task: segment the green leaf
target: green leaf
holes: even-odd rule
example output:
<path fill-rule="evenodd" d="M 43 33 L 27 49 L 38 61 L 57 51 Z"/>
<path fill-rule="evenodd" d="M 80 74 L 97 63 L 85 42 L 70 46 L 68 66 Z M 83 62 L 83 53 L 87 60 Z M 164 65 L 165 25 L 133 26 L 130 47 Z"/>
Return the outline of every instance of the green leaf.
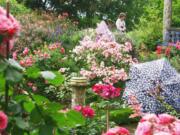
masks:
<path fill-rule="evenodd" d="M 2 72 L 1 74 L 0 72 L 0 91 L 4 91 L 5 87 L 5 79 Z"/>
<path fill-rule="evenodd" d="M 43 121 L 42 116 L 41 117 L 39 110 L 38 112 L 37 108 L 34 108 L 31 112 L 30 117 L 30 121 L 35 124 L 38 124 L 42 122 Z"/>
<path fill-rule="evenodd" d="M 49 83 L 56 86 L 60 86 L 64 81 L 64 76 L 58 72 L 54 72 L 54 74 L 57 76 L 53 79 L 47 79 L 48 83 Z"/>
<path fill-rule="evenodd" d="M 22 73 L 21 73 L 17 70 L 11 67 L 8 67 L 6 70 L 6 72 L 5 77 L 7 81 L 14 82 L 19 82 L 22 78 L 23 77 Z"/>
<path fill-rule="evenodd" d="M 84 117 L 81 115 L 82 114 L 76 111 L 71 110 L 71 112 L 70 110 L 67 114 L 67 117 L 69 121 L 72 126 L 84 125 L 85 124 L 85 120 Z"/>
<path fill-rule="evenodd" d="M 85 121 L 85 120 L 82 115 L 78 112 L 74 111 L 70 111 L 66 113 L 55 113 L 51 115 L 51 116 L 55 122 L 56 122 L 60 129 L 61 128 L 66 128 L 64 127 L 68 128 L 72 128 L 75 127 L 79 125 L 84 125 Z"/>
<path fill-rule="evenodd" d="M 27 69 L 26 68 L 26 73 L 27 77 L 34 79 L 36 79 L 40 76 L 40 72 L 39 68 L 35 67 L 31 67 Z"/>
<path fill-rule="evenodd" d="M 63 107 L 61 107 L 63 106 L 58 103 L 52 102 L 51 102 L 47 104 L 46 107 L 47 109 L 45 110 L 49 113 L 52 113 L 60 111 Z"/>
<path fill-rule="evenodd" d="M 0 60 L 0 72 L 2 72 L 7 68 L 8 64 L 4 61 Z"/>
<path fill-rule="evenodd" d="M 25 110 L 30 113 L 35 107 L 36 106 L 32 103 L 34 102 L 24 102 L 23 105 Z"/>
<path fill-rule="evenodd" d="M 30 97 L 29 99 L 28 95 L 18 95 L 14 97 L 14 99 L 16 102 L 29 101 L 30 101 Z"/>
<path fill-rule="evenodd" d="M 28 129 L 29 127 L 29 123 L 21 118 L 22 117 L 19 117 L 15 118 L 15 119 L 17 127 L 20 127 L 18 128 L 25 130 L 23 129 Z"/>
<path fill-rule="evenodd" d="M 50 102 L 46 97 L 39 95 L 33 95 L 33 97 L 35 101 L 38 105 L 43 105 Z"/>
<path fill-rule="evenodd" d="M 53 127 L 50 125 L 43 125 L 40 127 L 39 134 L 40 135 L 53 135 Z"/>

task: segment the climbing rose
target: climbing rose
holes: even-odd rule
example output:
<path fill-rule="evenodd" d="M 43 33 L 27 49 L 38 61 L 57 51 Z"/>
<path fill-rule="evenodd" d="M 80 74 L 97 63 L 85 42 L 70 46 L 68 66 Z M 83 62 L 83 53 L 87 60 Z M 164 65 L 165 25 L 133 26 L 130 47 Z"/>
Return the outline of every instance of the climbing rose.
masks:
<path fill-rule="evenodd" d="M 107 84 L 95 84 L 92 88 L 92 89 L 95 93 L 99 95 L 103 98 L 106 99 L 110 99 L 120 96 L 120 94 L 121 88 L 117 88 L 111 85 Z"/>
<path fill-rule="evenodd" d="M 6 129 L 8 122 L 8 118 L 6 114 L 4 112 L 0 111 L 0 131 L 4 131 L 2 130 Z"/>
<path fill-rule="evenodd" d="M 103 135 L 130 135 L 130 133 L 126 128 L 120 127 L 117 127 L 109 129 L 106 133 L 102 134 Z"/>

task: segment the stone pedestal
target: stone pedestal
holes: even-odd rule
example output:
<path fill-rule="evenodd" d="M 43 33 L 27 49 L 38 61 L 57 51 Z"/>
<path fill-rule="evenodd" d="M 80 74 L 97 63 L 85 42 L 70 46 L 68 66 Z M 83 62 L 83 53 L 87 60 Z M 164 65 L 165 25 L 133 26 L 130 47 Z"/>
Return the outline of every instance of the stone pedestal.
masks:
<path fill-rule="evenodd" d="M 72 102 L 71 107 L 73 108 L 77 105 L 85 105 L 85 98 L 86 88 L 88 85 L 88 80 L 84 77 L 72 77 L 69 83 L 69 84 L 72 88 L 72 100 L 71 100 Z"/>

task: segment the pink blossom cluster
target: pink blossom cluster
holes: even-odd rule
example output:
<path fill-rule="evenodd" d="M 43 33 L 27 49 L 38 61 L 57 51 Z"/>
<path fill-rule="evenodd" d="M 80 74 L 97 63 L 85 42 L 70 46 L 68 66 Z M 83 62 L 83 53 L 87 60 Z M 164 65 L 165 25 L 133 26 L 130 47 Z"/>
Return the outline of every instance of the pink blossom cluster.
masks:
<path fill-rule="evenodd" d="M 123 69 L 116 69 L 116 67 L 114 66 L 109 67 L 101 66 L 102 65 L 98 66 L 92 65 L 91 70 L 86 70 L 82 69 L 80 72 L 80 74 L 91 80 L 91 79 L 98 78 L 102 78 L 103 82 L 105 83 L 112 84 L 116 83 L 121 80 L 123 81 L 127 79 L 127 75 L 126 71 L 122 68 Z"/>
<path fill-rule="evenodd" d="M 16 19 L 11 15 L 10 14 L 8 18 L 7 15 L 6 10 L 1 7 L 0 8 L 0 37 L 1 35 L 3 39 L 1 43 L 0 44 L 0 55 L 5 56 L 6 56 L 6 45 L 7 41 L 10 41 L 10 43 L 9 49 L 10 51 L 13 47 L 14 42 L 13 37 L 18 33 L 20 29 L 20 25 Z"/>
<path fill-rule="evenodd" d="M 4 131 L 7 127 L 8 123 L 8 118 L 6 114 L 4 112 L 0 111 L 0 135 L 2 131 L 3 133 L 3 129 Z"/>
<path fill-rule="evenodd" d="M 138 117 L 143 115 L 142 111 L 141 110 L 141 106 L 142 106 L 134 95 L 130 95 L 128 98 L 128 103 L 131 109 L 132 107 L 133 111 L 133 114 L 130 115 L 130 118 L 133 118 Z"/>
<path fill-rule="evenodd" d="M 180 135 L 180 120 L 176 118 L 175 117 L 168 114 L 162 114 L 158 115 L 152 114 L 146 114 L 140 121 L 137 128 L 135 132 L 135 135 Z"/>
<path fill-rule="evenodd" d="M 30 53 L 30 52 L 29 48 L 26 47 L 23 51 L 23 52 L 18 54 L 18 51 L 17 50 L 13 52 L 12 57 L 13 55 L 13 59 L 18 60 L 19 60 L 20 65 L 24 67 L 29 67 L 31 66 L 39 60 L 46 59 L 47 59 L 51 58 L 51 54 L 52 52 L 57 50 L 62 54 L 66 53 L 65 52 L 65 49 L 62 47 L 60 43 L 54 43 L 43 49 L 34 50 L 33 53 Z"/>
<path fill-rule="evenodd" d="M 126 61 L 134 62 L 133 61 L 131 57 L 124 57 L 124 53 L 127 53 L 132 50 L 132 46 L 130 42 L 123 44 L 118 44 L 117 42 L 113 41 L 106 40 L 105 38 L 100 38 L 99 40 L 95 41 L 93 41 L 90 37 L 86 36 L 81 42 L 80 40 L 80 45 L 75 47 L 73 50 L 73 51 L 76 55 L 80 56 L 85 53 L 87 54 L 88 53 L 100 54 L 101 55 L 105 57 L 103 58 L 113 58 L 111 59 L 115 62 Z M 125 60 L 125 59 L 129 59 L 130 60 Z"/>
<path fill-rule="evenodd" d="M 132 49 L 132 44 L 129 42 L 122 44 L 117 43 L 113 37 L 113 35 L 105 23 L 106 22 L 101 22 L 98 26 L 96 30 L 96 37 L 85 36 L 81 42 L 80 40 L 80 45 L 76 46 L 73 50 L 73 58 L 77 61 L 82 61 L 86 63 L 87 65 L 85 69 L 81 69 L 80 73 L 81 75 L 86 77 L 91 80 L 94 79 L 99 79 L 105 83 L 112 84 L 114 84 L 120 81 L 123 81 L 127 79 L 127 74 L 125 70 L 126 69 L 132 64 L 137 62 L 137 60 L 132 58 L 132 56 L 128 54 Z"/>
<path fill-rule="evenodd" d="M 119 97 L 120 95 L 121 88 L 117 88 L 112 85 L 104 84 L 95 84 L 92 88 L 93 91 L 100 96 L 105 99 L 112 99 L 116 97 Z"/>
<path fill-rule="evenodd" d="M 25 57 L 22 61 L 21 59 L 20 62 L 19 62 L 21 66 L 25 67 L 29 67 L 33 65 L 35 62 L 35 60 L 31 54 L 29 57 Z"/>
<path fill-rule="evenodd" d="M 54 50 L 60 48 L 61 46 L 61 44 L 59 43 L 55 43 L 50 45 L 47 47 L 51 50 Z"/>
<path fill-rule="evenodd" d="M 126 128 L 122 127 L 115 127 L 110 129 L 107 131 L 108 132 L 101 134 L 104 135 L 130 135 L 130 133 Z"/>
<path fill-rule="evenodd" d="M 74 107 L 74 111 L 75 110 L 82 113 L 83 116 L 87 118 L 93 118 L 95 114 L 95 112 L 92 108 L 88 106 L 84 106 L 84 107 L 80 105 L 78 105 Z"/>

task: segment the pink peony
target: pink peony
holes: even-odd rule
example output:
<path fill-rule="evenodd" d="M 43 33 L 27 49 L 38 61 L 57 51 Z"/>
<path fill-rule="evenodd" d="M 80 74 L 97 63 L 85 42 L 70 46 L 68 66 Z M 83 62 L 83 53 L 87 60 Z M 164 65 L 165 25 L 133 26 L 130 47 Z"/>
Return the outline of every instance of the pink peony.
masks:
<path fill-rule="evenodd" d="M 0 131 L 4 130 L 5 129 L 6 129 L 8 122 L 8 117 L 7 116 L 4 112 L 0 111 Z"/>
<path fill-rule="evenodd" d="M 82 109 L 82 115 L 87 118 L 93 118 L 95 114 L 94 110 L 90 107 L 88 106 L 84 107 Z"/>
<path fill-rule="evenodd" d="M 117 127 L 109 129 L 106 133 L 102 134 L 103 135 L 130 135 L 130 133 L 126 128 L 120 127 Z"/>

